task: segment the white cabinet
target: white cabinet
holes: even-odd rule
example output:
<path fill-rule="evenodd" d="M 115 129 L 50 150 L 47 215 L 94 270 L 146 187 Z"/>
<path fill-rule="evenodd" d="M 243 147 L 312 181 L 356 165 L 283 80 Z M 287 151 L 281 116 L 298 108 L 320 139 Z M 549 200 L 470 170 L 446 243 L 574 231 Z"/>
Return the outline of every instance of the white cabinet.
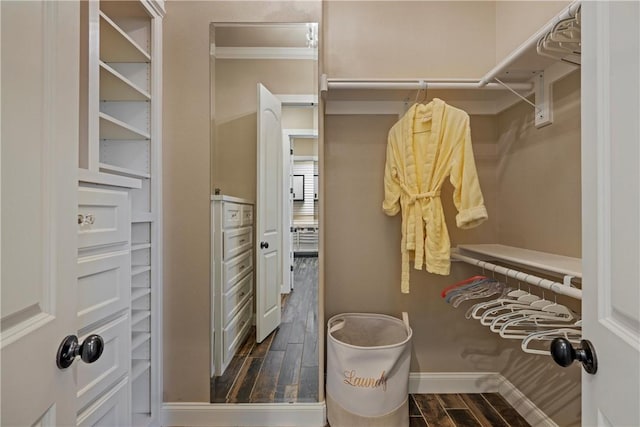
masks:
<path fill-rule="evenodd" d="M 112 330 L 125 335 L 125 339 L 115 338 L 105 352 L 112 366 L 106 370 L 100 380 L 110 385 L 93 393 L 78 422 L 84 425 L 100 425 L 108 420 L 119 420 L 112 425 L 146 426 L 159 423 L 161 392 L 160 376 L 162 264 L 161 207 L 161 141 L 162 36 L 163 2 L 152 0 L 102 1 L 81 2 L 81 38 L 80 101 L 81 113 L 79 167 L 80 187 L 78 220 L 86 223 L 79 228 L 80 259 L 78 264 L 80 307 L 79 318 L 87 323 L 103 318 L 102 326 L 118 321 Z M 124 385 L 115 378 L 116 372 L 125 379 Z M 110 408 L 98 408 L 95 402 L 102 402 Z M 120 421 L 126 408 L 126 422 Z"/>
<path fill-rule="evenodd" d="M 212 293 L 212 356 L 211 366 L 212 374 L 222 375 L 238 348 L 242 344 L 251 328 L 253 314 L 254 276 L 254 247 L 253 204 L 246 200 L 228 196 L 212 196 Z"/>
<path fill-rule="evenodd" d="M 81 363 L 77 364 L 77 408 L 79 425 L 96 425 L 90 419 L 103 412 L 118 420 L 129 421 L 129 387 L 121 387 L 116 391 L 117 384 L 129 383 L 130 333 L 130 277 L 129 192 L 123 189 L 115 189 L 80 187 L 78 191 L 78 222 L 77 314 L 79 342 L 83 342 L 88 335 L 97 334 L 103 338 L 104 350 L 100 358 L 91 364 Z M 104 397 L 117 393 L 115 400 Z M 117 405 L 107 410 L 101 405 Z"/>

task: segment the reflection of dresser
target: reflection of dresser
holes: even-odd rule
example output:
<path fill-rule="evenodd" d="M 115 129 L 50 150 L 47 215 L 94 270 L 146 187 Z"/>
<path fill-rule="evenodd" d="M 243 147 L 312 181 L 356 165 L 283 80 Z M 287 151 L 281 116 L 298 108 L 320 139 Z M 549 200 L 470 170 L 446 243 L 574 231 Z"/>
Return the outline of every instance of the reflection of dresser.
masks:
<path fill-rule="evenodd" d="M 212 349 L 213 359 L 211 365 L 214 375 L 222 375 L 238 348 L 243 342 L 251 328 L 253 311 L 254 255 L 253 204 L 245 199 L 222 195 L 212 196 L 212 314 Z"/>

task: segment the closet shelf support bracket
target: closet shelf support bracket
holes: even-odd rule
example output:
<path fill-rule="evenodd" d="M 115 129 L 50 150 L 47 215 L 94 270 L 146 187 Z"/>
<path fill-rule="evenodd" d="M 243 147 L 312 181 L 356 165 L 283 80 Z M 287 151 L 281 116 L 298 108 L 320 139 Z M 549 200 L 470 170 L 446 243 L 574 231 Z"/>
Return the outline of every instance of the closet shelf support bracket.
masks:
<path fill-rule="evenodd" d="M 533 82 L 534 102 L 532 102 L 524 96 L 515 90 L 506 83 L 494 76 L 494 80 L 518 97 L 525 102 L 533 107 L 535 111 L 535 127 L 540 128 L 552 124 L 553 120 L 552 99 L 552 81 L 546 78 L 544 71 L 540 71 L 535 76 L 532 81 Z"/>
<path fill-rule="evenodd" d="M 535 117 L 535 128 L 541 128 L 546 126 L 552 124 L 553 120 L 552 95 L 552 82 L 545 75 L 544 71 L 542 71 L 533 78 L 536 108 Z"/>
<path fill-rule="evenodd" d="M 575 278 L 574 276 L 570 275 L 565 275 L 563 279 L 563 285 L 570 287 L 573 287 L 571 280 Z"/>

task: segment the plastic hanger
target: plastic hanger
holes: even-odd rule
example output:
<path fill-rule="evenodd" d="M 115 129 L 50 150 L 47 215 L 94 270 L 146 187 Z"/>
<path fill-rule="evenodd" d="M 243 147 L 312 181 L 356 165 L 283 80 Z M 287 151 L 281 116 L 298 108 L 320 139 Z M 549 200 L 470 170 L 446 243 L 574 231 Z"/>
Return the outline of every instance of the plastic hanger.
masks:
<path fill-rule="evenodd" d="M 484 278 L 471 283 L 466 285 L 461 286 L 448 292 L 445 298 L 446 303 L 451 303 L 453 299 L 461 295 L 469 294 L 477 292 L 482 292 L 486 290 L 490 285 L 497 283 L 494 279 Z"/>
<path fill-rule="evenodd" d="M 461 281 L 454 284 L 446 287 L 442 290 L 441 295 L 444 298 L 447 294 L 450 291 L 461 286 L 466 285 L 478 280 L 486 279 L 487 277 L 483 275 L 477 275 Z"/>
<path fill-rule="evenodd" d="M 553 302 L 548 301 L 543 298 L 530 304 L 530 308 L 522 310 L 511 316 L 497 316 L 491 324 L 490 329 L 494 332 L 499 332 L 502 337 L 507 338 L 523 338 L 527 335 L 521 335 L 525 332 L 528 333 L 537 331 L 541 328 L 558 327 L 563 327 L 568 322 L 573 322 L 580 317 L 567 307 Z M 522 330 L 525 328 L 534 328 L 533 330 L 529 329 Z"/>
<path fill-rule="evenodd" d="M 478 303 L 470 307 L 465 314 L 465 318 L 469 319 L 474 318 L 478 320 L 481 316 L 480 311 L 486 309 L 499 305 L 504 301 L 509 300 L 507 296 L 513 289 L 505 287 L 502 291 L 501 295 L 496 299 L 490 301 Z"/>
<path fill-rule="evenodd" d="M 486 288 L 483 290 L 464 294 L 459 296 L 452 301 L 453 308 L 457 308 L 462 302 L 473 299 L 478 299 L 487 298 L 497 294 L 503 294 L 506 284 L 497 281 L 486 283 Z"/>
<path fill-rule="evenodd" d="M 485 311 L 492 308 L 504 305 L 509 303 L 513 303 L 518 297 L 529 294 L 527 292 L 520 289 L 522 283 L 518 282 L 518 289 L 513 289 L 509 288 L 505 290 L 505 294 L 500 296 L 498 299 L 491 301 L 480 303 L 473 306 L 469 309 L 465 315 L 466 319 L 472 318 L 480 320 Z"/>
<path fill-rule="evenodd" d="M 425 87 L 422 87 L 417 91 L 416 96 L 414 102 L 415 104 L 419 104 L 426 105 L 425 102 L 427 101 L 428 97 L 427 98 L 428 90 L 428 83 L 421 80 L 421 84 Z M 432 114 L 430 113 L 426 113 L 421 119 L 422 122 L 427 122 L 432 120 Z M 424 94 L 418 103 L 418 98 L 423 89 L 424 89 Z"/>
<path fill-rule="evenodd" d="M 498 332 L 503 338 L 520 339 L 525 338 L 528 334 L 539 331 L 542 329 L 565 327 L 569 324 L 575 324 L 576 318 L 574 315 L 569 316 L 559 315 L 542 311 L 532 310 L 525 310 L 517 316 L 496 318 L 489 328 L 494 332 Z"/>
<path fill-rule="evenodd" d="M 494 319 L 498 317 L 502 311 L 507 311 L 511 313 L 523 309 L 531 309 L 531 303 L 540 299 L 538 296 L 528 293 L 515 299 L 516 300 L 509 299 L 499 306 L 490 308 L 484 312 L 480 318 L 481 325 L 490 326 Z"/>
<path fill-rule="evenodd" d="M 557 337 L 563 337 L 574 344 L 579 344 L 582 337 L 582 333 L 581 328 L 559 328 L 545 331 L 535 332 L 530 334 L 524 338 L 521 344 L 521 347 L 524 352 L 532 354 L 549 355 L 550 353 L 548 346 L 544 349 L 537 349 L 531 347 L 533 343 L 545 342 L 546 343 Z"/>
<path fill-rule="evenodd" d="M 425 86 L 420 88 L 419 88 L 416 94 L 416 96 L 414 102 L 416 104 L 421 103 L 419 104 L 424 104 L 424 103 L 427 99 L 428 84 L 425 82 L 421 80 L 420 82 Z M 424 89 L 424 94 L 418 103 L 418 98 L 423 89 Z"/>

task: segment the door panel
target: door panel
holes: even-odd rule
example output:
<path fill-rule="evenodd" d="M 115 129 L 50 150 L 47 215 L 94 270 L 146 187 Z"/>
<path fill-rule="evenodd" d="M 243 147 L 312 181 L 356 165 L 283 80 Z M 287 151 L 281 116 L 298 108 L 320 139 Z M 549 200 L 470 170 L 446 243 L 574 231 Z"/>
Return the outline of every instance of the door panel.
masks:
<path fill-rule="evenodd" d="M 582 110 L 583 232 L 583 336 L 594 344 L 598 360 L 598 372 L 594 375 L 583 374 L 583 425 L 598 425 L 633 426 L 640 425 L 640 410 L 635 403 L 640 401 L 640 271 L 638 261 L 640 257 L 640 174 L 638 166 L 640 162 L 640 126 L 638 119 L 640 112 L 640 5 L 636 2 L 583 2 Z"/>
<path fill-rule="evenodd" d="M 258 84 L 258 142 L 256 225 L 257 242 L 256 267 L 256 294 L 257 298 L 256 311 L 256 340 L 261 343 L 280 323 L 280 294 L 283 277 L 281 257 L 282 247 L 282 148 L 281 105 L 279 100 L 262 85 Z"/>
<path fill-rule="evenodd" d="M 2 204 L 1 232 L 2 242 L 2 322 L 0 335 L 2 404 L 0 425 L 75 425 L 75 365 L 63 371 L 56 369 L 55 358 L 58 347 L 64 336 L 76 332 L 76 262 L 77 250 L 76 229 L 77 199 L 79 64 L 79 4 L 74 2 L 4 2 L 0 3 L 2 50 L 1 70 L 2 134 L 1 186 Z"/>

